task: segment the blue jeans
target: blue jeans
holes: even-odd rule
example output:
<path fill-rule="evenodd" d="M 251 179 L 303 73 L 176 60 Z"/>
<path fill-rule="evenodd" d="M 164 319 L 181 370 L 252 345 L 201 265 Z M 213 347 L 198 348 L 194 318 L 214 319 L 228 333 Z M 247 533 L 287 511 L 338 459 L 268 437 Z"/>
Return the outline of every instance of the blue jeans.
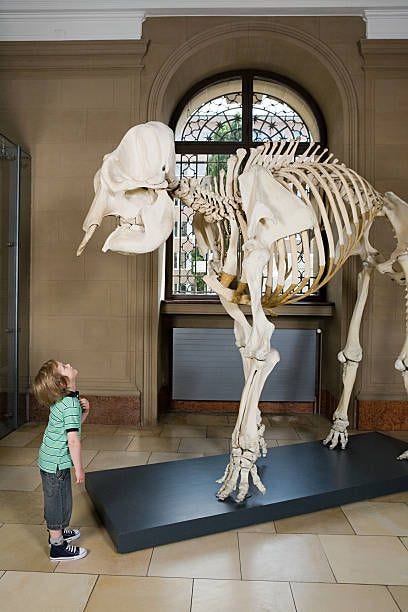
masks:
<path fill-rule="evenodd" d="M 72 512 L 72 501 L 71 478 L 70 468 L 59 470 L 55 473 L 49 473 L 40 469 L 44 498 L 44 516 L 48 529 L 55 530 L 63 529 L 69 526 Z"/>

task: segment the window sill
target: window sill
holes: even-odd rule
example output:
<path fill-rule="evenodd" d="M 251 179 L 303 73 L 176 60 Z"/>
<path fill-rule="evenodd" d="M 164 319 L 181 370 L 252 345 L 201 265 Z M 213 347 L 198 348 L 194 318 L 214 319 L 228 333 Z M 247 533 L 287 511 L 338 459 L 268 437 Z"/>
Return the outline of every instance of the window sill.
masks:
<path fill-rule="evenodd" d="M 189 302 L 173 301 L 162 301 L 160 310 L 161 314 L 168 315 L 226 315 L 226 312 L 220 303 Z M 277 316 L 316 317 L 332 317 L 334 313 L 334 304 L 327 302 L 301 302 L 295 304 L 279 306 L 273 309 Z M 251 315 L 250 307 L 243 305 L 242 310 L 245 315 Z"/>

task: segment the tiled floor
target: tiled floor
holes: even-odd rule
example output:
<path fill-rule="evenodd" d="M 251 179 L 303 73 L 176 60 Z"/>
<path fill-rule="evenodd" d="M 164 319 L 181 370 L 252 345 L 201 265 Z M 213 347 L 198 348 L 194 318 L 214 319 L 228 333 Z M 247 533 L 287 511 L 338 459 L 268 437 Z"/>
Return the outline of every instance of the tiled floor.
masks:
<path fill-rule="evenodd" d="M 90 554 L 79 562 L 52 564 L 49 560 L 43 516 L 41 488 L 36 459 L 44 424 L 28 424 L 0 441 L 0 606 L 2 610 L 34 612 L 50 609 L 50 601 L 58 601 L 59 611 L 126 612 L 336 612 L 345 610 L 375 612 L 408 611 L 408 492 L 254 526 L 122 555 L 115 552 L 112 543 L 96 517 L 84 486 L 74 487 L 74 510 L 72 524 L 81 528 L 83 545 L 89 548 Z M 83 459 L 88 471 L 227 453 L 235 416 L 167 415 L 156 428 L 143 429 L 85 424 L 83 434 Z M 270 447 L 324 438 L 330 423 L 318 415 L 265 416 L 267 442 Z M 395 432 L 397 437 L 408 441 L 408 432 Z"/>

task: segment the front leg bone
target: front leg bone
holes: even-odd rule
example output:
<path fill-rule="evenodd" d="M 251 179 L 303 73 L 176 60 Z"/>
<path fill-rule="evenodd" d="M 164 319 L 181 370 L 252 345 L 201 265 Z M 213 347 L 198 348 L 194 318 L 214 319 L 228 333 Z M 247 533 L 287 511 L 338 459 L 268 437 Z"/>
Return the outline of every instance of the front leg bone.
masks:
<path fill-rule="evenodd" d="M 220 500 L 224 500 L 235 491 L 239 482 L 239 487 L 236 501 L 241 502 L 245 499 L 249 486 L 249 474 L 251 474 L 253 482 L 261 493 L 265 493 L 265 488 L 261 481 L 255 463 L 261 455 L 266 456 L 266 445 L 263 438 L 264 428 L 262 424 L 260 412 L 258 408 L 258 402 L 267 377 L 279 360 L 279 353 L 272 348 L 263 363 L 253 359 L 247 359 L 247 364 L 244 368 L 246 379 L 240 405 L 240 409 L 232 438 L 232 450 L 229 463 L 220 482 L 224 485 L 219 489 L 217 496 Z M 244 349 L 240 349 L 242 355 Z"/>
<path fill-rule="evenodd" d="M 244 251 L 243 270 L 247 279 L 251 301 L 251 311 L 253 319 L 252 331 L 245 349 L 245 353 L 246 357 L 261 360 L 265 359 L 270 349 L 270 339 L 275 327 L 266 317 L 264 313 L 261 301 L 262 295 L 262 273 L 269 260 L 270 252 L 255 239 L 253 239 L 244 244 Z"/>

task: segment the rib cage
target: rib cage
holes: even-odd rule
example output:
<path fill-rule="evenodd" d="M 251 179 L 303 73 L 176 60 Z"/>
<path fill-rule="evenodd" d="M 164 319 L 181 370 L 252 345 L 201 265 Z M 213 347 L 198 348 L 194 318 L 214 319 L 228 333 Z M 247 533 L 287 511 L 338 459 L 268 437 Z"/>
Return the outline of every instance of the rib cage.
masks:
<path fill-rule="evenodd" d="M 289 143 L 284 154 L 280 153 L 288 143 L 278 142 L 265 144 L 251 150 L 245 164 L 246 150 L 240 149 L 228 159 L 227 174 L 221 171 L 219 180 L 213 179 L 213 185 L 209 184 L 209 177 L 182 181 L 176 195 L 197 213 L 201 214 L 214 238 L 212 248 L 220 282 L 226 287 L 236 288 L 232 301 L 249 304 L 249 296 L 238 265 L 235 274 L 225 273 L 224 267 L 229 239 L 231 220 L 238 223 L 241 246 L 247 239 L 247 227 L 238 186 L 238 175 L 256 165 L 262 166 L 272 174 L 273 178 L 299 198 L 314 211 L 314 229 L 302 231 L 300 235 L 286 236 L 271 245 L 267 276 L 262 302 L 266 309 L 280 304 L 294 303 L 318 291 L 341 267 L 357 246 L 367 228 L 382 208 L 383 198 L 368 182 L 353 170 L 340 163 L 318 145 L 312 145 L 302 154 L 296 157 L 298 143 Z M 299 258 L 304 261 L 304 270 L 300 271 L 298 265 Z M 238 253 L 237 262 L 242 260 Z"/>

